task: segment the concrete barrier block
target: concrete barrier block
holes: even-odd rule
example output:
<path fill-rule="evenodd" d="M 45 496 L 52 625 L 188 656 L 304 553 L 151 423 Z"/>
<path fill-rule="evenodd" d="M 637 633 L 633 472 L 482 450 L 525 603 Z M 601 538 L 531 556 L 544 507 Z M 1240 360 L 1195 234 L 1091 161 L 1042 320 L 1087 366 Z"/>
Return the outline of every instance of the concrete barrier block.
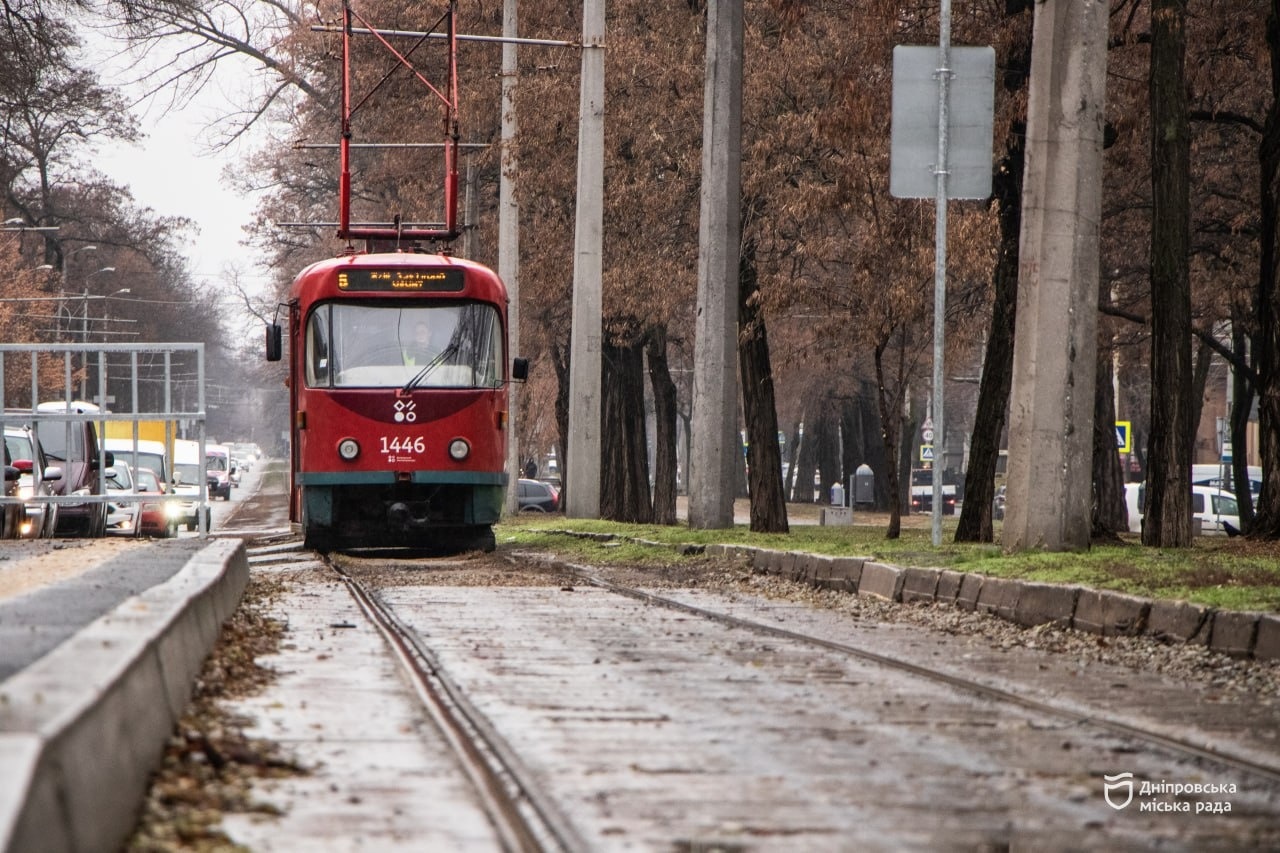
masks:
<path fill-rule="evenodd" d="M 1015 609 L 1014 621 L 1021 625 L 1029 627 L 1046 624 L 1059 628 L 1067 628 L 1071 627 L 1080 588 L 1056 584 L 1029 582 L 1021 582 Z"/>
<path fill-rule="evenodd" d="M 1280 617 L 1275 614 L 1262 614 L 1259 619 L 1256 639 L 1252 655 L 1258 660 L 1275 660 L 1280 659 Z"/>
<path fill-rule="evenodd" d="M 820 526 L 850 526 L 853 522 L 853 512 L 851 508 L 843 507 L 823 507 L 820 513 Z"/>
<path fill-rule="evenodd" d="M 1150 600 L 1112 591 L 1084 589 L 1080 591 L 1076 604 L 1072 626 L 1078 630 L 1103 636 L 1126 636 L 1138 634 L 1146 630 L 1151 604 Z"/>
<path fill-rule="evenodd" d="M 851 593 L 857 593 L 864 565 L 866 560 L 860 557 L 835 557 L 832 562 L 831 576 L 833 588 L 842 589 Z"/>
<path fill-rule="evenodd" d="M 964 573 L 948 570 L 941 570 L 935 599 L 941 603 L 955 604 L 960 591 L 962 581 L 964 577 Z"/>
<path fill-rule="evenodd" d="M 0 785 L 0 850 L 11 851 L 40 850 L 49 853 L 73 853 L 78 849 L 70 835 L 70 823 L 61 794 L 63 771 L 57 767 L 41 767 L 44 740 L 33 732 L 9 733 L 0 733 L 0 765 L 13 773 L 13 779 L 31 779 L 31 785 L 8 784 Z M 43 816 L 41 821 L 21 820 L 24 810 Z"/>
<path fill-rule="evenodd" d="M 978 594 L 976 608 L 981 611 L 1012 621 L 1015 613 L 1018 594 L 1018 582 L 1011 579 L 992 577 L 986 577 Z"/>
<path fill-rule="evenodd" d="M 830 580 L 832 575 L 832 557 L 825 555 L 816 555 L 810 555 L 808 570 L 810 582 L 816 585 Z"/>
<path fill-rule="evenodd" d="M 754 568 L 758 571 L 768 574 L 777 574 L 779 569 L 779 560 L 781 552 L 770 549 L 758 549 L 754 555 Z"/>
<path fill-rule="evenodd" d="M 1219 611 L 1214 614 L 1209 646 L 1212 650 L 1236 657 L 1247 657 L 1252 654 L 1258 630 L 1260 614 L 1252 612 Z"/>
<path fill-rule="evenodd" d="M 1152 602 L 1148 618 L 1147 633 L 1158 640 L 1169 642 L 1192 643 L 1202 645 L 1207 643 L 1212 620 L 1212 609 L 1207 607 L 1183 601 L 1159 600 Z"/>
<path fill-rule="evenodd" d="M 31 735 L 16 753 L 0 744 L 0 791 L 12 790 L 14 800 L 0 795 L 0 850 L 117 850 L 133 828 L 151 770 L 156 766 L 191 684 L 176 684 L 177 679 L 193 677 L 208 652 L 209 621 L 224 618 L 236 607 L 248 578 L 248 562 L 240 540 L 224 540 L 206 546 L 169 580 L 127 600 L 3 683 L 0 704 L 0 731 Z"/>
<path fill-rule="evenodd" d="M 895 566 L 868 561 L 863 567 L 858 587 L 858 595 L 868 595 L 891 601 L 900 601 L 903 578 L 903 571 Z"/>
<path fill-rule="evenodd" d="M 903 578 L 901 594 L 902 603 L 921 602 L 931 603 L 936 600 L 937 590 L 941 571 L 937 569 L 909 567 L 903 570 Z"/>
<path fill-rule="evenodd" d="M 956 598 L 956 606 L 968 611 L 976 610 L 980 593 L 986 579 L 985 576 L 965 573 L 962 577 L 959 589 Z"/>

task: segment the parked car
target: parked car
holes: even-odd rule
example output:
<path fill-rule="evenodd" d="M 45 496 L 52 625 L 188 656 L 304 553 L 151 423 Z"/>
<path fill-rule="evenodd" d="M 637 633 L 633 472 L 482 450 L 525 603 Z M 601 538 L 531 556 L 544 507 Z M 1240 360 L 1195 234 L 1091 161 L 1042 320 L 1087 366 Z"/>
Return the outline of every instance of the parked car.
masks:
<path fill-rule="evenodd" d="M 151 535 L 160 538 L 170 538 L 177 535 L 178 527 L 184 512 L 181 503 L 172 500 L 164 501 L 144 501 L 140 508 L 139 528 L 140 534 Z M 163 483 L 154 471 L 148 468 L 140 468 L 135 471 L 138 492 L 145 494 L 165 495 L 169 493 L 169 487 Z"/>
<path fill-rule="evenodd" d="M 540 481 L 521 478 L 518 482 L 518 507 L 520 512 L 556 512 L 559 508 L 559 492 L 554 486 Z"/>
<path fill-rule="evenodd" d="M 100 494 L 100 472 L 102 463 L 109 469 L 114 463 L 114 456 L 108 451 L 102 454 L 94 421 L 89 420 L 64 421 L 47 421 L 37 427 L 37 436 L 48 458 L 63 469 L 63 477 L 58 482 L 58 494 L 62 496 L 91 496 Z M 87 501 L 82 503 L 62 503 L 59 507 L 57 521 L 57 535 L 101 536 L 105 534 L 108 510 L 106 501 Z M 98 407 L 90 403 L 57 401 L 38 404 L 38 412 L 87 414 L 100 411 Z"/>
<path fill-rule="evenodd" d="M 21 499 L 19 482 L 21 477 L 19 469 L 11 464 L 7 441 L 5 446 L 4 487 L 3 495 L 13 500 L 0 503 L 0 539 L 15 539 L 20 537 L 25 519 L 25 506 Z"/>
<path fill-rule="evenodd" d="M 1199 520 L 1201 534 L 1206 535 L 1236 535 L 1240 530 L 1239 511 L 1237 498 L 1234 494 L 1213 486 L 1195 484 L 1191 486 L 1191 507 L 1193 518 Z M 1125 487 L 1130 532 L 1141 532 L 1145 507 L 1146 488 L 1144 483 L 1127 483 Z"/>
<path fill-rule="evenodd" d="M 5 439 L 6 457 L 20 473 L 18 494 L 25 501 L 24 516 L 21 526 L 21 538 L 50 538 L 55 535 L 58 504 L 51 502 L 45 502 L 34 499 L 56 494 L 58 481 L 62 476 L 62 469 L 50 466 L 41 446 L 28 426 L 11 422 L 5 422 Z"/>

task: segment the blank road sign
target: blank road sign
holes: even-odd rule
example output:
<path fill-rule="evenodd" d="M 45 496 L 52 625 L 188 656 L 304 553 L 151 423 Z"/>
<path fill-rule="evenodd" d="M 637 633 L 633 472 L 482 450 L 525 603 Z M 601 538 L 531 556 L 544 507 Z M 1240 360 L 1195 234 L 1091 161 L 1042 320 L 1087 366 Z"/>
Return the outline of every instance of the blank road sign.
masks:
<path fill-rule="evenodd" d="M 938 46 L 899 46 L 894 49 L 892 105 L 890 193 L 899 198 L 936 198 L 937 192 L 936 165 L 938 161 Z M 995 53 L 992 47 L 950 47 L 950 66 L 947 172 L 947 197 L 957 199 L 986 199 L 991 193 Z"/>

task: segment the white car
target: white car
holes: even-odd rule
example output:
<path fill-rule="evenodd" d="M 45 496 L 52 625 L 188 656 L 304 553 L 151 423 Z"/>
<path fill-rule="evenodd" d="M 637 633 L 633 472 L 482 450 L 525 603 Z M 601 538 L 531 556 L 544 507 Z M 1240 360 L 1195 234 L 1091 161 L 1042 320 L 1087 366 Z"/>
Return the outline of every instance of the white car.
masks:
<path fill-rule="evenodd" d="M 1234 494 L 1214 486 L 1196 484 L 1191 486 L 1191 506 L 1193 518 L 1199 520 L 1201 535 L 1233 535 L 1240 531 L 1238 501 Z M 1145 502 L 1145 483 L 1130 483 L 1125 486 L 1130 532 L 1141 532 Z"/>
<path fill-rule="evenodd" d="M 140 528 L 139 522 L 141 502 L 123 500 L 108 503 L 106 529 L 107 534 L 131 536 L 138 536 Z M 106 473 L 106 484 L 109 492 L 113 494 L 130 494 L 134 492 L 133 472 L 130 466 L 123 462 L 116 462 Z"/>

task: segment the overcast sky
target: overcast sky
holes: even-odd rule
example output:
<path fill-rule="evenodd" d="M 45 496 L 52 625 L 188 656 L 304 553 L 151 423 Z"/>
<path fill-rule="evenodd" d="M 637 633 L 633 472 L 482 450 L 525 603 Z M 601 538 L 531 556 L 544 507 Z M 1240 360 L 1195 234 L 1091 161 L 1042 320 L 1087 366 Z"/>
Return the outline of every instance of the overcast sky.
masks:
<path fill-rule="evenodd" d="M 199 225 L 200 230 L 188 252 L 193 273 L 198 277 L 217 277 L 228 263 L 234 263 L 252 273 L 252 260 L 240 241 L 245 237 L 241 228 L 252 220 L 255 200 L 239 196 L 223 181 L 222 172 L 226 165 L 235 163 L 235 154 L 208 155 L 199 137 L 204 126 L 204 107 L 193 105 L 184 111 L 159 117 L 136 110 L 141 129 L 147 136 L 137 145 L 118 144 L 102 148 L 96 162 L 97 168 L 115 182 L 129 188 L 138 203 L 163 215 L 188 217 Z"/>

